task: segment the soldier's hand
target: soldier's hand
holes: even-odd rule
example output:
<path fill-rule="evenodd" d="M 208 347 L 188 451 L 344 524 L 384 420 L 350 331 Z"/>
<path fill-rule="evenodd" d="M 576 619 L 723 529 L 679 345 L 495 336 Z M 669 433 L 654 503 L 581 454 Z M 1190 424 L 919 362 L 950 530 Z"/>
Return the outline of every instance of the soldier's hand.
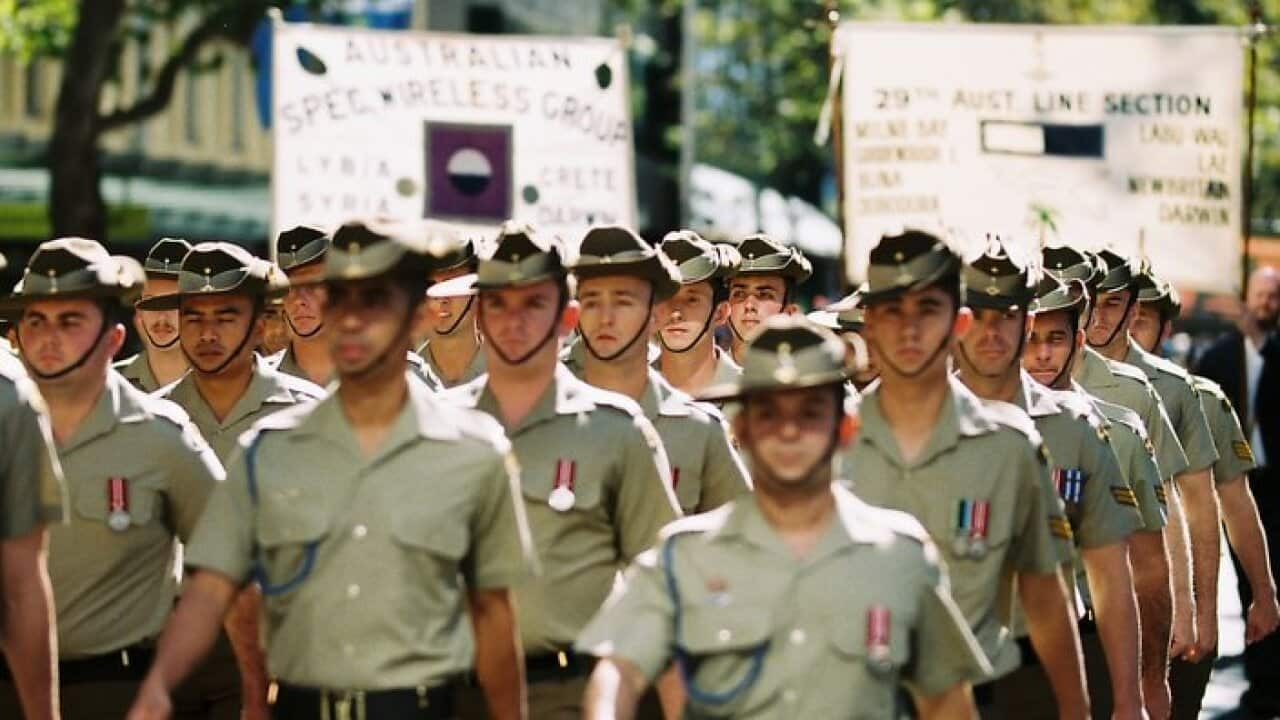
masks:
<path fill-rule="evenodd" d="M 126 716 L 126 720 L 169 720 L 172 714 L 172 703 L 169 694 L 162 688 L 153 683 L 144 683 L 141 687 L 132 707 Z"/>
<path fill-rule="evenodd" d="M 1280 606 L 1277 602 L 1276 594 L 1272 593 L 1268 598 L 1255 598 L 1248 608 L 1245 640 L 1247 644 L 1251 644 L 1264 638 L 1276 630 L 1280 622 Z"/>
<path fill-rule="evenodd" d="M 1175 612 L 1170 642 L 1170 657 L 1182 657 L 1194 646 L 1196 633 L 1193 619 L 1189 613 Z"/>
<path fill-rule="evenodd" d="M 1206 618 L 1199 618 L 1196 624 L 1195 639 L 1182 658 L 1188 662 L 1198 662 L 1212 655 L 1217 645 L 1218 636 L 1217 619 L 1216 615 Z"/>

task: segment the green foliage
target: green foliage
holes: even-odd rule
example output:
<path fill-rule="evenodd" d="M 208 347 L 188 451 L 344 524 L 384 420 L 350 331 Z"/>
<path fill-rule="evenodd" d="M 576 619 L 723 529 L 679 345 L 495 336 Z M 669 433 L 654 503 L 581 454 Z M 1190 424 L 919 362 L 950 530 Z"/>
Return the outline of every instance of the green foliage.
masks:
<path fill-rule="evenodd" d="M 69 44 L 73 28 L 78 14 L 76 0 L 0 0 L 0 52 L 10 52 L 25 60 L 41 55 L 61 52 Z"/>

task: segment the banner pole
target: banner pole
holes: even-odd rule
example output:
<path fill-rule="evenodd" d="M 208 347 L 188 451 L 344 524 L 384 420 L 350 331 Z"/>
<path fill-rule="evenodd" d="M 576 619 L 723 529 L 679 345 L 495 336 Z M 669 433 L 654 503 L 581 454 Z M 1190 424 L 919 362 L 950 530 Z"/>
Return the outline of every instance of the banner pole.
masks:
<path fill-rule="evenodd" d="M 848 269 L 848 243 L 846 222 L 843 131 L 843 83 L 839 83 L 835 89 L 831 110 L 831 132 L 834 160 L 834 174 L 836 189 L 836 221 L 840 229 L 841 243 L 839 254 L 841 295 L 847 295 L 852 289 Z M 834 50 L 840 17 L 839 0 L 825 0 L 825 16 L 830 32 L 828 43 L 828 68 L 829 76 L 836 71 L 835 66 L 837 62 L 843 62 L 843 57 L 837 58 Z"/>
<path fill-rule="evenodd" d="M 1257 96 L 1257 44 L 1267 28 L 1262 21 L 1262 10 L 1259 0 L 1252 0 L 1250 4 L 1250 26 L 1248 30 L 1247 84 L 1246 107 L 1247 128 L 1241 198 L 1242 243 L 1240 265 L 1240 286 L 1239 291 L 1242 301 L 1245 296 L 1245 288 L 1250 270 L 1253 194 L 1253 161 L 1254 157 Z"/>

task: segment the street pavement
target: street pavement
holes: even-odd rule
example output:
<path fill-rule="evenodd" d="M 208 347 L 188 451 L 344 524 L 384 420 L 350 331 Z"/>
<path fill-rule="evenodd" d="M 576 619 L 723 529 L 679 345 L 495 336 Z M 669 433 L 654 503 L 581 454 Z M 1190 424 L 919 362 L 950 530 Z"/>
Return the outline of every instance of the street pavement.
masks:
<path fill-rule="evenodd" d="M 1236 587 L 1236 577 L 1230 559 L 1224 553 L 1221 564 L 1219 588 L 1219 611 L 1220 621 L 1219 644 L 1219 656 L 1204 699 L 1200 720 L 1227 720 L 1238 717 L 1236 713 L 1239 700 L 1246 687 L 1243 671 L 1244 623 Z M 1225 552 L 1226 544 L 1225 539 L 1222 544 Z"/>

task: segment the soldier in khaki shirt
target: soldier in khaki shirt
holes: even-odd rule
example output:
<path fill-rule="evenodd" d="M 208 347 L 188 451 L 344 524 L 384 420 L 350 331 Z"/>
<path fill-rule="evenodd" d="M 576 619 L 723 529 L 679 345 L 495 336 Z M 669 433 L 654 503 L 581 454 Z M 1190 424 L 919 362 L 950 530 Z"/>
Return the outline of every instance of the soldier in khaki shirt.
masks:
<path fill-rule="evenodd" d="M 110 369 L 110 360 L 124 340 L 124 328 L 116 321 L 143 286 L 142 268 L 132 259 L 111 257 L 99 243 L 81 238 L 65 238 L 42 243 L 31 257 L 19 291 L 4 302 L 21 310 L 17 333 L 24 363 L 49 407 L 53 435 L 67 484 L 71 522 L 50 529 L 49 569 L 57 615 L 62 718 L 122 717 L 151 657 L 150 644 L 172 610 L 175 588 L 172 567 L 175 540 L 188 540 L 213 486 L 222 479 L 222 467 L 176 405 L 144 394 Z M 15 717 L 17 708 L 4 707 L 0 716 Z"/>
<path fill-rule="evenodd" d="M 288 283 L 278 268 L 238 247 L 225 243 L 200 243 L 183 258 L 175 292 L 140 301 L 137 308 L 176 309 L 180 315 L 180 344 L 193 370 L 160 394 L 183 407 L 224 465 L 230 460 L 238 437 L 262 417 L 321 395 L 322 391 L 311 383 L 272 369 L 253 352 L 262 334 L 261 311 L 266 298 L 282 295 Z M 201 715 L 204 707 L 220 718 L 237 712 L 239 704 L 260 715 L 265 713 L 267 682 L 257 630 L 260 600 L 255 589 L 249 588 L 240 596 L 211 655 L 174 697 L 178 715 Z"/>
<path fill-rule="evenodd" d="M 180 313 L 180 342 L 193 370 L 162 392 L 162 396 L 181 405 L 224 463 L 228 460 L 240 435 L 262 416 L 323 395 L 323 390 L 314 384 L 274 369 L 254 353 L 262 332 L 261 311 L 266 298 L 284 294 L 289 282 L 273 265 L 230 243 L 200 243 L 183 259 L 177 292 L 140 301 L 137 306 L 140 310 L 177 308 Z"/>
<path fill-rule="evenodd" d="M 764 234 L 753 234 L 741 240 L 736 247 L 742 260 L 728 281 L 729 293 L 728 297 L 729 311 L 726 322 L 731 331 L 730 347 L 732 359 L 740 365 L 742 352 L 747 338 L 770 317 L 777 314 L 795 314 L 799 309 L 795 302 L 797 288 L 812 275 L 812 265 L 798 248 L 786 246 Z"/>
<path fill-rule="evenodd" d="M 675 269 L 667 257 L 628 229 L 615 226 L 597 226 L 588 231 L 580 244 L 578 256 L 571 269 L 577 280 L 580 342 L 586 353 L 580 378 L 597 387 L 619 393 L 637 401 L 659 434 L 671 465 L 672 482 L 683 513 L 711 511 L 749 489 L 746 472 L 730 442 L 727 426 L 717 410 L 707 403 L 696 403 L 690 396 L 673 388 L 648 362 L 644 339 L 653 334 L 655 303 L 672 296 L 679 286 Z"/>
<path fill-rule="evenodd" d="M 279 233 L 276 242 L 276 263 L 289 279 L 289 289 L 283 300 L 283 318 L 287 328 L 289 340 L 276 365 L 277 369 L 286 374 L 304 379 L 319 386 L 327 385 L 334 376 L 333 360 L 329 352 L 323 316 L 324 286 L 318 281 L 323 279 L 325 254 L 329 247 L 329 237 L 324 231 L 310 226 L 297 226 Z"/>
<path fill-rule="evenodd" d="M 856 391 L 860 391 L 872 383 L 878 376 L 878 370 L 862 336 L 865 314 L 862 302 L 863 286 L 852 293 L 821 309 L 810 312 L 807 317 L 812 321 L 837 333 L 846 343 L 846 365 L 850 370 L 850 381 Z"/>
<path fill-rule="evenodd" d="M 116 362 L 115 369 L 136 387 L 144 392 L 151 393 L 179 379 L 188 369 L 188 363 L 178 344 L 179 338 L 178 314 L 176 310 L 159 311 L 135 311 L 133 324 L 143 344 L 143 350 L 130 358 Z M 142 294 L 142 299 L 176 292 L 178 269 L 183 258 L 192 246 L 187 241 L 179 238 L 163 238 L 150 249 L 143 264 L 146 280 Z"/>
<path fill-rule="evenodd" d="M 45 403 L 15 357 L 0 354 L 0 480 L 0 599 L 5 609 L 0 616 L 0 648 L 5 662 L 0 663 L 0 706 L 19 709 L 27 720 L 49 720 L 58 717 L 57 677 L 53 670 L 57 652 L 54 640 L 55 619 L 47 566 L 47 526 L 64 522 L 65 490 L 51 435 Z"/>
<path fill-rule="evenodd" d="M 1202 410 L 1186 373 L 1134 346 L 1129 338 L 1129 327 L 1135 314 L 1139 268 L 1137 264 L 1109 250 L 1102 250 L 1096 256 L 1108 267 L 1095 292 L 1097 304 L 1087 331 L 1087 340 L 1101 355 L 1112 361 L 1125 363 L 1139 370 L 1157 392 L 1187 458 L 1187 468 L 1173 476 L 1179 502 L 1174 508 L 1172 525 L 1184 520 L 1188 533 L 1194 625 L 1191 635 L 1183 638 L 1187 645 L 1183 652 L 1174 654 L 1171 678 L 1175 699 L 1179 696 L 1178 686 L 1190 669 L 1179 667 L 1180 662 L 1200 663 L 1216 654 L 1217 638 L 1217 573 L 1220 560 L 1220 516 L 1213 489 L 1211 467 L 1217 456 Z M 1199 672 L 1190 671 L 1191 676 L 1208 673 L 1208 668 L 1202 664 Z"/>
<path fill-rule="evenodd" d="M 469 277 L 475 273 L 478 261 L 473 240 L 467 240 L 463 246 L 442 260 L 438 269 L 433 270 L 429 278 L 428 299 L 426 306 L 427 315 L 428 339 L 416 351 L 445 388 L 471 382 L 486 372 L 485 354 L 480 347 L 481 342 L 475 319 L 475 292 L 463 290 L 458 295 L 449 294 L 447 287 L 464 287 Z"/>
<path fill-rule="evenodd" d="M 1218 458 L 1212 468 L 1214 486 L 1229 539 L 1247 613 L 1246 642 L 1251 643 L 1273 632 L 1279 619 L 1275 583 L 1269 571 L 1268 549 L 1255 502 L 1245 480 L 1246 473 L 1254 467 L 1252 453 L 1233 408 L 1219 387 L 1211 381 L 1188 373 L 1156 355 L 1161 343 L 1168 335 L 1181 308 L 1176 291 L 1144 262 L 1135 280 L 1138 301 L 1130 331 L 1135 353 L 1142 353 L 1156 369 L 1171 365 L 1161 376 L 1171 387 L 1168 393 L 1181 393 L 1178 383 L 1189 381 L 1206 419 Z M 1174 664 L 1171 675 L 1174 695 L 1174 719 L 1198 717 L 1214 660 L 1212 653 L 1194 663 L 1179 662 Z"/>
<path fill-rule="evenodd" d="M 736 433 L 751 456 L 758 490 L 713 512 L 680 520 L 665 528 L 658 546 L 637 558 L 614 595 L 578 638 L 578 648 L 601 657 L 587 692 L 587 718 L 629 717 L 644 686 L 673 661 L 686 681 L 689 717 L 895 718 L 898 689 L 910 690 L 920 718 L 975 718 L 969 684 L 986 676 L 990 669 L 949 592 L 946 574 L 933 543 L 918 522 L 904 514 L 872 507 L 833 481 L 833 456 L 854 432 L 854 418 L 845 413 L 842 342 L 799 316 L 770 318 L 746 348 L 742 380 L 708 389 L 708 398 L 742 400 L 744 408 L 735 419 Z"/>
<path fill-rule="evenodd" d="M 1027 413 L 1043 437 L 1054 466 L 1053 479 L 1070 521 L 1078 562 L 1073 563 L 1085 612 L 1078 625 L 1087 660 L 1090 647 L 1104 651 L 1108 673 L 1088 678 L 1092 710 L 1098 717 L 1142 718 L 1143 706 L 1139 672 L 1138 616 L 1129 564 L 1128 540 L 1141 525 L 1136 496 L 1122 474 L 1108 442 L 1105 422 L 1082 398 L 1044 388 L 1021 369 L 1022 354 L 1032 321 L 1031 308 L 1040 274 L 1009 255 L 1000 240 L 994 240 L 983 253 L 965 262 L 962 271 L 965 304 L 973 314 L 973 324 L 959 339 L 954 356 L 960 379 L 983 400 L 1006 402 Z M 1008 718 L 1053 717 L 1052 691 L 1032 648 L 1024 644 L 1021 668 L 996 682 L 996 700 Z"/>
<path fill-rule="evenodd" d="M 879 384 L 864 394 L 860 409 L 862 428 L 856 441 L 842 458 L 854 491 L 869 503 L 914 514 L 940 548 L 953 576 L 953 595 L 995 669 L 991 681 L 1010 673 L 1020 665 L 1019 650 L 1010 633 L 1008 610 L 1001 602 L 1015 582 L 1027 618 L 1031 642 L 1053 686 L 1060 717 L 1078 719 L 1088 715 L 1078 634 L 1066 587 L 1058 571 L 1072 531 L 1050 479 L 1047 457 L 1035 428 L 1025 414 L 1001 403 L 984 404 L 948 372 L 949 351 L 955 335 L 963 335 L 972 321 L 972 313 L 960 306 L 960 260 L 944 242 L 929 233 L 914 230 L 883 238 L 870 254 L 864 332 L 882 370 Z M 991 686 L 979 687 L 977 699 L 984 712 L 995 713 Z"/>
<path fill-rule="evenodd" d="M 1167 555 L 1164 537 L 1163 484 L 1141 419 L 1132 411 L 1089 395 L 1071 379 L 1073 364 L 1079 360 L 1084 343 L 1083 320 L 1088 299 L 1083 281 L 1074 278 L 1064 283 L 1047 274 L 1041 280 L 1033 306 L 1033 324 L 1023 355 L 1023 368 L 1041 385 L 1061 392 L 1060 397 L 1087 403 L 1111 423 L 1106 436 L 1141 513 L 1142 527 L 1129 536 L 1129 552 L 1132 578 L 1140 617 L 1141 639 L 1140 663 L 1144 703 L 1151 717 L 1167 717 L 1169 701 L 1167 672 L 1171 617 L 1171 594 Z M 1095 714 L 1102 718 L 1102 706 L 1110 708 L 1109 688 L 1093 680 L 1106 674 L 1105 660 L 1096 635 L 1082 636 Z"/>
<path fill-rule="evenodd" d="M 576 323 L 578 314 L 559 248 L 538 236 L 529 226 L 507 222 L 500 230 L 492 254 L 481 258 L 477 272 L 478 316 L 489 373 L 473 382 L 447 391 L 446 397 L 462 406 L 482 409 L 503 423 L 520 465 L 522 493 L 544 575 L 515 587 L 515 598 L 526 659 L 531 718 L 578 718 L 581 713 L 581 696 L 592 661 L 573 652 L 572 644 L 582 628 L 604 601 L 620 568 L 654 543 L 660 528 L 680 515 L 669 476 L 670 465 L 656 431 L 633 400 L 586 384 L 557 362 L 559 341 Z M 483 717 L 483 710 L 471 703 L 461 709 L 463 717 Z"/>
<path fill-rule="evenodd" d="M 733 245 L 708 243 L 691 230 L 681 230 L 666 234 L 660 246 L 661 251 L 676 264 L 680 287 L 673 295 L 658 305 L 658 330 L 654 336 L 661 349 L 656 366 L 671 385 L 684 392 L 695 395 L 709 385 L 729 382 L 741 374 L 741 369 L 728 353 L 720 349 L 715 343 L 715 329 L 725 324 L 729 315 L 727 279 L 735 273 L 742 259 Z"/>
<path fill-rule="evenodd" d="M 474 666 L 496 718 L 520 718 L 524 712 L 519 643 L 508 589 L 534 569 L 528 530 L 517 494 L 516 469 L 500 427 L 486 416 L 445 404 L 403 366 L 431 260 L 452 247 L 450 239 L 424 232 L 419 226 L 356 222 L 338 228 L 324 266 L 327 294 L 325 321 L 339 382 L 327 397 L 265 418 L 240 440 L 227 483 L 215 494 L 189 548 L 188 563 L 195 570 L 130 719 L 165 717 L 169 691 L 210 646 L 216 626 L 238 589 L 255 578 L 263 586 L 268 661 L 280 687 L 273 713 L 279 720 L 429 718 L 452 718 L 454 684 Z"/>

